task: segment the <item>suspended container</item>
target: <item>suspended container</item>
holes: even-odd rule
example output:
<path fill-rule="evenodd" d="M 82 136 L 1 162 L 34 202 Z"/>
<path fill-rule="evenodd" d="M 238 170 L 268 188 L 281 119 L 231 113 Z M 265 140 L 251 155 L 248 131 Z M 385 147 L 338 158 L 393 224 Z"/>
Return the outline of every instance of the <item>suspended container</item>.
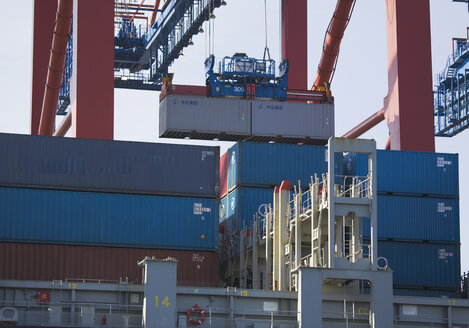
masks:
<path fill-rule="evenodd" d="M 0 279 L 19 280 L 40 280 L 47 281 L 73 279 L 101 280 L 103 282 L 118 282 L 122 280 L 138 284 L 142 284 L 142 268 L 137 267 L 137 262 L 148 256 L 160 259 L 171 257 L 178 261 L 177 280 L 177 286 L 218 287 L 218 255 L 214 252 L 186 251 L 152 249 L 105 247 L 72 246 L 37 244 L 6 243 L 0 243 L 0 256 L 2 264 L 0 268 Z"/>
<path fill-rule="evenodd" d="M 218 220 L 218 205 L 215 199 L 101 193 L 15 188 L 0 188 L 0 242 L 24 242 L 58 244 L 111 246 L 126 247 L 214 251 L 217 246 Z"/>
<path fill-rule="evenodd" d="M 298 102 L 283 102 L 264 100 L 254 100 L 252 103 L 252 135 L 256 137 L 269 137 L 273 139 L 280 138 L 290 139 L 294 142 L 301 142 L 306 139 L 310 139 L 313 144 L 313 139 L 318 144 L 326 144 L 329 138 L 334 136 L 334 104 L 313 104 Z"/>
<path fill-rule="evenodd" d="M 252 100 L 224 97 L 211 97 L 192 95 L 168 94 L 160 101 L 159 110 L 159 137 L 233 141 L 250 140 L 267 142 L 315 144 L 325 145 L 330 137 L 334 135 L 334 104 L 312 104 L 296 102 L 287 102 L 272 100 Z"/>
<path fill-rule="evenodd" d="M 455 198 L 459 196 L 458 161 L 458 154 L 434 153 L 399 151 L 377 150 L 377 191 L 381 193 L 424 195 L 439 197 L 450 197 Z M 345 157 L 344 170 L 350 175 L 354 175 L 365 176 L 368 171 L 368 156 L 360 154 L 350 154 Z"/>
<path fill-rule="evenodd" d="M 378 195 L 378 238 L 385 240 L 417 241 L 436 242 L 454 243 L 459 244 L 460 240 L 459 200 L 447 198 L 416 197 Z M 363 228 L 364 238 L 370 238 L 370 224 L 369 219 L 364 219 L 364 226 Z"/>
<path fill-rule="evenodd" d="M 185 138 L 211 140 L 215 139 L 224 140 L 239 140 L 251 135 L 251 121 L 250 104 L 247 100 L 228 98 L 217 98 L 201 96 L 196 96 L 169 94 L 160 102 L 159 109 L 159 136 L 169 138 Z"/>
<path fill-rule="evenodd" d="M 6 186 L 111 192 L 164 195 L 178 195 L 215 198 L 219 195 L 219 147 L 115 141 L 6 134 L 0 134 L 0 186 Z"/>

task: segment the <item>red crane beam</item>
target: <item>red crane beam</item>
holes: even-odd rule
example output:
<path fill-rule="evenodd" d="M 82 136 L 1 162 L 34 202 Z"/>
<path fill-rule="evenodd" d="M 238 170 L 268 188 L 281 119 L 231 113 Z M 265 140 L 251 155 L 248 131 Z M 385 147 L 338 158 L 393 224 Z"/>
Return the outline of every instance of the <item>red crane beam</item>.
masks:
<path fill-rule="evenodd" d="M 154 24 L 156 19 L 157 9 L 159 8 L 160 0 L 155 0 L 155 3 L 153 8 L 154 10 L 151 17 L 150 26 L 154 26 L 152 25 Z"/>
<path fill-rule="evenodd" d="M 143 4 L 145 0 L 141 0 L 141 1 L 137 8 L 136 8 L 134 13 L 131 18 L 129 22 L 133 22 L 132 21 L 137 14 L 139 14 L 139 10 Z"/>
<path fill-rule="evenodd" d="M 71 111 L 67 113 L 67 114 L 60 125 L 57 129 L 54 134 L 54 136 L 63 137 L 64 137 L 70 128 L 72 123 L 72 115 Z"/>
<path fill-rule="evenodd" d="M 39 128 L 39 135 L 44 135 L 51 136 L 54 130 L 56 112 L 65 64 L 65 59 L 67 50 L 67 46 L 71 30 L 71 25 L 73 10 L 73 0 L 60 0 L 58 5 L 55 28 L 53 34 L 52 45 L 50 55 L 49 66 L 45 88 Z"/>
<path fill-rule="evenodd" d="M 356 0 L 338 0 L 333 16 L 330 22 L 324 39 L 322 56 L 319 64 L 317 74 L 312 89 L 315 90 L 320 87 L 324 87 L 325 83 L 330 84 L 332 80 L 339 54 L 340 44 L 354 8 Z"/>
<path fill-rule="evenodd" d="M 357 138 L 375 126 L 381 122 L 385 119 L 384 113 L 384 109 L 382 109 L 377 112 L 366 119 L 361 123 L 354 128 L 349 131 L 342 136 L 344 138 Z"/>

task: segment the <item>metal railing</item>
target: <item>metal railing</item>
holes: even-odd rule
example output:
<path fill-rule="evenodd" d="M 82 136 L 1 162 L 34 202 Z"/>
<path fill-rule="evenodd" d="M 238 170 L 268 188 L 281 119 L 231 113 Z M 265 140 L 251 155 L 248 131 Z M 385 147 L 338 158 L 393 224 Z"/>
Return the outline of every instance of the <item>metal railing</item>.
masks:
<path fill-rule="evenodd" d="M 336 197 L 359 198 L 372 198 L 371 189 L 371 177 L 367 176 L 351 176 L 339 175 L 335 177 L 342 178 L 342 184 L 335 184 L 334 189 L 335 195 Z"/>
<path fill-rule="evenodd" d="M 18 312 L 18 326 L 55 326 L 66 327 L 89 326 L 96 327 L 101 325 L 106 321 L 106 326 L 118 328 L 126 328 L 141 327 L 143 305 L 131 305 L 108 303 L 76 302 L 51 302 L 42 304 L 32 300 L 28 299 L 24 301 L 15 300 L 13 305 L 11 301 L 0 301 L 0 308 L 5 307 L 14 307 Z"/>
<path fill-rule="evenodd" d="M 275 60 L 270 60 L 258 59 L 247 57 L 240 57 L 232 56 L 234 57 L 225 56 L 220 63 L 220 74 L 226 75 L 257 76 L 263 77 L 274 78 L 275 76 Z"/>
<path fill-rule="evenodd" d="M 362 258 L 369 259 L 371 256 L 371 244 L 345 242 L 345 243 L 336 243 L 335 257 L 342 257 L 347 258 L 350 262 L 354 258 Z"/>

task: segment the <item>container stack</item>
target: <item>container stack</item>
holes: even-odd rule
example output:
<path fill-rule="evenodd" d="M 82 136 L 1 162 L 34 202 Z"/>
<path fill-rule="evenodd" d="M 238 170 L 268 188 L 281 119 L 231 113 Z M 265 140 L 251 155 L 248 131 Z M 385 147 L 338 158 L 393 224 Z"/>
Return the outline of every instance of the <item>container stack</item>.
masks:
<path fill-rule="evenodd" d="M 0 134 L 0 255 L 3 259 L 0 271 L 0 279 L 53 280 L 75 279 L 142 280 L 136 263 L 146 256 L 173 257 L 179 261 L 178 285 L 218 286 L 218 258 L 215 252 L 218 245 L 218 205 L 219 147 L 176 145 Z"/>
<path fill-rule="evenodd" d="M 233 146 L 221 157 L 220 172 L 221 199 L 220 204 L 220 222 L 224 223 L 227 230 L 231 234 L 239 231 L 244 227 L 251 228 L 254 213 L 262 215 L 265 210 L 262 205 L 273 204 L 273 197 L 274 187 L 280 185 L 283 179 L 296 184 L 300 181 L 302 186 L 308 187 L 311 182 L 312 173 L 322 174 L 327 172 L 328 168 L 326 148 L 321 146 L 307 145 L 263 143 L 251 142 L 238 142 Z"/>
<path fill-rule="evenodd" d="M 456 295 L 460 285 L 460 247 L 459 214 L 458 159 L 457 154 L 428 153 L 378 150 L 377 155 L 378 224 L 378 255 L 386 258 L 393 273 L 395 295 L 422 296 L 445 296 L 452 297 Z M 366 175 L 368 170 L 368 156 L 353 154 L 345 156 L 344 170 L 347 175 Z M 364 219 L 364 239 L 369 239 L 370 223 Z"/>

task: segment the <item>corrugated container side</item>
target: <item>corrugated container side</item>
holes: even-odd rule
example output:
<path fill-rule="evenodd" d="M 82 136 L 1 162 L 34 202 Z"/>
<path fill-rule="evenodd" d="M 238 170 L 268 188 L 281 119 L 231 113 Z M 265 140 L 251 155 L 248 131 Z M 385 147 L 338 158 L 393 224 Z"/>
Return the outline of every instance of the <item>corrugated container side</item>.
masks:
<path fill-rule="evenodd" d="M 0 243 L 0 279 L 27 280 L 42 280 L 46 281 L 72 279 L 97 279 L 118 281 L 122 277 L 138 283 L 142 283 L 142 269 L 137 266 L 137 262 L 148 256 L 154 256 L 160 259 L 171 257 L 178 260 L 177 280 L 178 286 L 218 287 L 218 254 L 214 252 L 206 252 L 167 250 L 121 248 L 53 245 L 9 243 Z"/>
<path fill-rule="evenodd" d="M 183 95 L 169 94 L 160 102 L 159 109 L 159 120 L 160 136 L 165 137 L 171 137 L 171 133 L 186 133 L 186 136 L 191 136 L 195 138 L 207 139 L 203 135 L 215 136 L 222 134 L 229 136 L 232 135 L 249 136 L 251 132 L 251 119 L 250 102 L 243 99 L 221 98 L 210 97 L 191 95 Z"/>
<path fill-rule="evenodd" d="M 241 230 L 244 224 L 249 230 L 252 225 L 253 217 L 259 210 L 263 211 L 262 206 L 263 205 L 273 204 L 273 189 L 267 188 L 246 188 L 240 187 L 232 191 L 228 194 L 227 201 L 228 210 L 226 220 L 226 226 L 230 232 L 235 232 Z"/>
<path fill-rule="evenodd" d="M 378 180 L 377 184 L 378 192 L 410 194 L 424 194 L 434 196 L 440 196 L 459 197 L 458 170 L 458 154 L 413 152 L 377 150 L 377 176 Z M 367 162 L 366 155 L 350 154 L 346 157 L 345 168 L 349 168 L 352 175 L 367 175 Z"/>
<path fill-rule="evenodd" d="M 264 100 L 254 100 L 252 103 L 252 135 L 257 136 L 265 136 L 276 137 L 278 136 L 290 138 L 307 138 L 325 140 L 334 135 L 334 104 L 312 104 L 296 102 L 283 102 Z"/>
<path fill-rule="evenodd" d="M 289 180 L 292 184 L 296 184 L 299 179 L 303 187 L 308 186 L 311 181 L 311 176 L 315 173 L 320 175 L 327 172 L 328 166 L 326 159 L 326 148 L 321 146 L 305 145 L 272 144 L 266 143 L 244 142 L 239 142 L 229 149 L 228 190 L 230 191 L 238 186 L 253 187 L 272 187 L 279 184 L 284 180 Z"/>
<path fill-rule="evenodd" d="M 378 239 L 385 239 L 406 240 L 456 243 L 460 243 L 459 216 L 459 200 L 447 198 L 419 197 L 411 197 L 378 195 Z M 364 219 L 363 230 L 363 234 L 364 238 L 370 238 L 370 224 L 369 219 Z"/>
<path fill-rule="evenodd" d="M 221 199 L 219 203 L 219 223 L 223 223 L 227 218 L 228 210 L 228 195 L 227 195 Z"/>
<path fill-rule="evenodd" d="M 398 296 L 422 297 L 435 297 L 439 298 L 443 297 L 450 298 L 459 298 L 460 296 L 459 289 L 455 289 L 449 290 L 450 289 L 440 290 L 415 289 L 393 289 L 393 295 Z"/>
<path fill-rule="evenodd" d="M 228 192 L 228 163 L 229 153 L 228 151 L 220 157 L 220 183 L 219 181 L 220 189 L 220 198 L 225 197 Z"/>
<path fill-rule="evenodd" d="M 115 141 L 5 134 L 0 134 L 0 185 L 7 186 L 111 192 L 140 193 L 144 194 L 179 195 L 216 198 L 219 192 L 219 147 Z"/>
<path fill-rule="evenodd" d="M 382 256 L 386 258 L 390 267 L 393 272 L 393 282 L 394 288 L 418 288 L 449 289 L 454 290 L 459 288 L 460 284 L 460 245 L 449 244 L 414 243 L 378 241 L 378 256 Z"/>
<path fill-rule="evenodd" d="M 68 244 L 77 245 L 97 245 L 126 247 L 182 249 L 214 251 L 217 245 L 218 217 L 218 205 L 216 199 L 117 194 L 12 188 L 0 188 L 0 241 Z"/>

